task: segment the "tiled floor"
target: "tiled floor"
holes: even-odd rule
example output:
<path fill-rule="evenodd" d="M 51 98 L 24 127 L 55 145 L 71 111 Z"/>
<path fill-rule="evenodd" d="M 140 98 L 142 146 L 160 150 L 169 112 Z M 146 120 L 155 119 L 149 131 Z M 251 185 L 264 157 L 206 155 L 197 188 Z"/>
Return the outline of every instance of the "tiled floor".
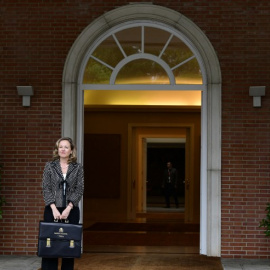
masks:
<path fill-rule="evenodd" d="M 0 256 L 0 270 L 36 270 L 40 268 L 41 260 L 41 259 L 35 256 Z"/>
<path fill-rule="evenodd" d="M 184 255 L 180 256 L 179 254 L 149 254 L 127 253 L 93 253 L 91 254 L 83 254 L 82 258 L 75 260 L 75 266 L 74 270 L 129 270 L 127 269 L 136 270 L 198 270 L 196 269 L 205 270 L 222 270 L 219 258 L 214 259 L 196 255 Z M 11 256 L 0 256 L 0 270 L 36 270 L 40 269 L 40 258 L 35 257 Z"/>
<path fill-rule="evenodd" d="M 221 260 L 223 267 L 224 270 L 270 270 L 270 260 L 263 260 L 245 259 L 221 259 Z"/>
<path fill-rule="evenodd" d="M 40 263 L 41 259 L 35 256 L 0 256 L 0 270 L 38 270 L 40 267 Z M 221 259 L 222 265 L 224 270 L 270 270 L 270 260 L 264 260 L 242 259 Z M 177 255 L 163 255 L 167 257 L 167 265 L 162 265 L 156 266 L 153 264 L 149 266 L 145 266 L 141 267 L 138 265 L 140 261 L 142 261 L 143 257 L 135 259 L 137 266 L 133 265 L 132 267 L 125 266 L 123 261 L 122 265 L 114 266 L 112 260 L 110 265 L 107 269 L 114 270 L 119 269 L 124 270 L 129 269 L 136 270 L 134 269 L 148 270 L 165 269 L 163 270 L 178 269 L 178 270 L 185 269 L 193 269 L 191 268 L 182 268 L 179 266 L 175 266 L 176 261 L 172 259 Z M 116 255 L 120 260 L 127 257 L 127 255 L 119 253 L 121 254 Z M 104 269 L 102 268 L 97 268 L 93 265 L 89 265 L 86 269 Z M 97 264 L 97 257 L 93 256 L 92 258 Z M 151 255 L 147 255 L 148 260 Z M 170 262 L 172 262 L 171 268 L 170 268 Z M 101 258 L 105 258 L 104 256 L 100 256 Z M 203 269 L 201 268 L 193 268 L 196 269 Z M 75 269 L 79 270 L 80 268 Z"/>

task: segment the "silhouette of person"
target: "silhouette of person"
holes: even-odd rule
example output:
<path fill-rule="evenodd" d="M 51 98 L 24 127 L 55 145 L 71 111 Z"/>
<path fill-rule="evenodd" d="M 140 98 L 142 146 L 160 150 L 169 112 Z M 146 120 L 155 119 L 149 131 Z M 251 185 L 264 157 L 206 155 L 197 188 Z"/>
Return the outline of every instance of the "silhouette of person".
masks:
<path fill-rule="evenodd" d="M 175 204 L 177 209 L 179 207 L 179 203 L 177 195 L 178 174 L 178 173 L 177 169 L 172 167 L 172 164 L 169 160 L 167 163 L 167 168 L 164 172 L 164 174 L 162 184 L 162 188 L 164 192 L 166 206 L 164 207 L 169 208 L 170 208 L 170 197 L 173 196 L 174 198 Z"/>

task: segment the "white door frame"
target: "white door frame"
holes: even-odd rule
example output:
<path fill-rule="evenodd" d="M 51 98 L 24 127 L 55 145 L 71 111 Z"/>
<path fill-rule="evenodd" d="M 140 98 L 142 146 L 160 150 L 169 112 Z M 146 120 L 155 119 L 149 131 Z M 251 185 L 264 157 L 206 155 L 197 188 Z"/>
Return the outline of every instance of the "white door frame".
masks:
<path fill-rule="evenodd" d="M 63 73 L 62 90 L 63 88 L 62 127 L 62 135 L 71 137 L 75 139 L 78 149 L 78 160 L 83 163 L 83 136 L 84 132 L 83 127 L 83 91 L 78 91 L 80 88 L 79 75 L 78 73 L 81 67 L 82 61 L 89 47 L 98 41 L 99 36 L 113 27 L 118 24 L 134 20 L 151 20 L 163 23 L 177 30 L 187 37 L 200 54 L 204 65 L 207 78 L 206 91 L 203 91 L 202 100 L 201 159 L 201 194 L 200 205 L 201 209 L 200 216 L 200 253 L 209 256 L 221 256 L 221 75 L 219 62 L 214 49 L 205 34 L 191 21 L 181 14 L 173 10 L 160 6 L 149 4 L 130 4 L 115 9 L 102 15 L 89 25 L 80 35 L 76 40 L 71 48 L 67 57 Z"/>

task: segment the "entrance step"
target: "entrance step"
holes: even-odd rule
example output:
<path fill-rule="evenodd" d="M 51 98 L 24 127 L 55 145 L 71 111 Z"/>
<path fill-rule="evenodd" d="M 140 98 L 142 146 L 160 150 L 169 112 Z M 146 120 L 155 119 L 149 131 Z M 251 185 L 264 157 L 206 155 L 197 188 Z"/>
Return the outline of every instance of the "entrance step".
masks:
<path fill-rule="evenodd" d="M 140 231 L 134 232 L 129 232 L 125 231 L 120 232 L 110 231 L 102 232 L 84 231 L 84 246 L 91 245 L 105 245 L 128 246 L 199 246 L 199 233 L 190 233 L 152 232 L 144 232 Z"/>
<path fill-rule="evenodd" d="M 101 222 L 97 222 L 88 228 L 83 231 L 94 232 L 102 231 L 105 232 L 115 232 L 119 231 L 124 232 L 141 232 L 141 233 L 145 232 L 173 233 L 177 233 L 175 232 L 182 233 L 199 233 L 199 224 L 185 223 L 177 222 L 171 223 L 161 222 L 163 223 L 158 222 L 146 223 L 119 223 L 107 222 L 105 223 Z"/>
<path fill-rule="evenodd" d="M 89 227 L 84 229 L 84 244 L 86 248 L 89 245 L 106 245 L 129 246 L 199 246 L 199 224 L 195 224 L 179 222 L 162 222 L 130 223 L 98 222 Z"/>
<path fill-rule="evenodd" d="M 147 211 L 149 212 L 139 212 L 136 214 L 136 218 L 145 218 L 146 220 L 146 222 L 156 221 L 167 222 L 173 222 L 177 221 L 184 222 L 185 214 L 184 212 L 151 212 Z"/>

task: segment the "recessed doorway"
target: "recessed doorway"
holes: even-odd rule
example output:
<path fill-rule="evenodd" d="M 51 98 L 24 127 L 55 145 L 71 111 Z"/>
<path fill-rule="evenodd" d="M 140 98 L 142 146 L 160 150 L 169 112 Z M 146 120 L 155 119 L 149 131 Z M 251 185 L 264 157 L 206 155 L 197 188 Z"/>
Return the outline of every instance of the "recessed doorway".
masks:
<path fill-rule="evenodd" d="M 131 90 L 146 89 L 153 90 L 153 86 L 149 85 L 138 85 L 134 84 L 124 85 L 115 83 L 117 74 L 127 61 L 122 62 L 117 66 L 110 82 L 105 84 L 87 84 L 84 79 L 85 68 L 89 58 L 98 43 L 118 31 L 130 26 L 143 26 L 145 22 L 167 31 L 172 31 L 174 35 L 187 41 L 188 46 L 194 49 L 202 72 L 203 85 L 174 85 L 172 75 L 167 66 L 160 63 L 170 76 L 170 85 L 159 84 L 154 86 L 156 90 L 166 89 L 177 90 L 199 90 L 203 92 L 202 99 L 201 170 L 194 173 L 201 174 L 201 196 L 197 198 L 201 201 L 201 215 L 201 226 L 200 253 L 211 256 L 220 256 L 220 214 L 220 208 L 221 150 L 221 82 L 220 68 L 217 56 L 210 42 L 201 30 L 192 22 L 183 15 L 160 6 L 135 4 L 131 6 L 129 5 L 118 8 L 106 13 L 89 25 L 74 43 L 67 58 L 63 73 L 63 116 L 62 135 L 76 138 L 78 149 L 78 159 L 83 163 L 83 132 L 84 128 L 83 121 L 83 91 L 89 89 L 98 90 Z M 136 51 L 138 57 L 144 57 L 143 50 Z M 131 204 L 127 201 L 128 205 L 127 213 Z M 108 30 L 109 24 L 114 26 Z M 148 57 L 147 61 L 155 60 Z M 129 56 L 128 60 L 135 60 Z"/>

